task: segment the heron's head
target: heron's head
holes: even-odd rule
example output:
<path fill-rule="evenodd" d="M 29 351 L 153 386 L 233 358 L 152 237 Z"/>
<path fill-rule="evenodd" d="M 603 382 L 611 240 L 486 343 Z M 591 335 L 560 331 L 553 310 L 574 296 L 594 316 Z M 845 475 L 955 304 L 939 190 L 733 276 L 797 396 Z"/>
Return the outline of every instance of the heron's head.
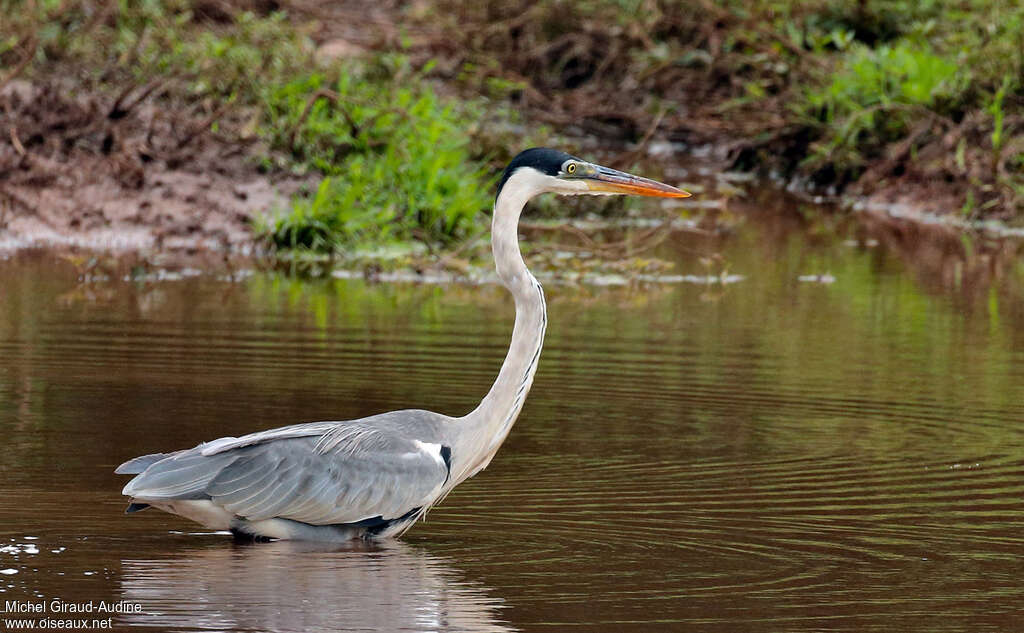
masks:
<path fill-rule="evenodd" d="M 499 184 L 498 195 L 507 187 L 514 188 L 526 197 L 547 192 L 566 195 L 588 194 L 593 195 L 633 195 L 677 198 L 691 196 L 687 192 L 665 184 L 585 161 L 560 151 L 544 148 L 532 148 L 519 153 L 508 165 Z"/>

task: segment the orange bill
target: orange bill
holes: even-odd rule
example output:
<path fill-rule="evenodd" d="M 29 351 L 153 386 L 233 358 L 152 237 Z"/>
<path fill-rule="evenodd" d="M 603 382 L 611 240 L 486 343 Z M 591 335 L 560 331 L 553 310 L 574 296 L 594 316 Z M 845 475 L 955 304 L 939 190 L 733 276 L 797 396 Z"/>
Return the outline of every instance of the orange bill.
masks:
<path fill-rule="evenodd" d="M 605 167 L 595 165 L 595 171 L 584 179 L 591 191 L 632 195 L 676 198 L 689 197 L 690 193 L 660 182 L 645 178 L 636 176 Z"/>

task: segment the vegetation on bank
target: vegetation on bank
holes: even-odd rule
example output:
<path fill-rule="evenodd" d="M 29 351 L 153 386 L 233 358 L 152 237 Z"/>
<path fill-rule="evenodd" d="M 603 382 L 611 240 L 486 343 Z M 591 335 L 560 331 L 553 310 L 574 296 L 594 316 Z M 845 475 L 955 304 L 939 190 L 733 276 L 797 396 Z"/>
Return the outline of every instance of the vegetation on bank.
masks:
<path fill-rule="evenodd" d="M 420 3 L 419 22 L 437 28 L 433 36 L 420 40 L 423 56 L 446 56 L 459 61 L 455 75 L 476 91 L 502 86 L 509 95 L 553 123 L 641 141 L 654 126 L 674 139 L 695 144 L 726 144 L 733 167 L 762 170 L 816 188 L 867 194 L 899 187 L 917 192 L 917 200 L 937 199 L 972 218 L 1020 219 L 1024 204 L 1024 5 L 1002 0 L 718 0 L 590 0 L 542 2 L 491 0 L 468 4 L 450 0 Z"/>
<path fill-rule="evenodd" d="M 172 141 L 170 152 L 140 151 L 136 163 L 158 159 L 186 169 L 196 135 L 235 144 L 263 171 L 309 175 L 307 191 L 257 224 L 256 230 L 279 249 L 331 253 L 412 240 L 448 246 L 483 227 L 497 170 L 515 148 L 531 143 L 508 131 L 513 109 L 535 124 L 643 144 L 660 135 L 692 145 L 725 145 L 733 168 L 760 170 L 822 190 L 868 194 L 899 189 L 971 218 L 1018 219 L 1024 210 L 1024 7 L 998 0 L 724 0 L 430 1 L 390 7 L 399 36 L 380 37 L 370 51 L 324 59 L 317 47 L 339 35 L 330 21 L 317 18 L 317 2 L 292 5 L 247 0 L 92 3 L 81 0 L 0 1 L 0 88 L 15 78 L 54 83 L 68 94 L 104 94 L 111 119 L 149 102 L 164 112 L 186 112 L 192 129 Z M 76 132 L 64 138 L 68 145 L 91 143 L 106 151 L 107 139 Z M 438 96 L 438 85 L 460 88 L 462 99 Z"/>
<path fill-rule="evenodd" d="M 311 175 L 318 180 L 286 210 L 270 209 L 257 223 L 256 230 L 277 248 L 329 253 L 411 240 L 446 245 L 481 225 L 490 203 L 494 168 L 486 162 L 491 144 L 478 138 L 486 112 L 477 101 L 440 98 L 425 78 L 402 54 L 379 52 L 329 60 L 315 58 L 316 47 L 301 23 L 277 11 L 260 15 L 241 10 L 210 16 L 208 4 L 188 2 L 123 2 L 111 5 L 49 0 L 36 3 L 6 3 L 0 10 L 15 18 L 0 31 L 1 80 L 18 72 L 32 81 L 49 82 L 54 69 L 77 76 L 71 91 L 106 93 L 107 100 L 126 110 L 147 99 L 167 110 L 195 110 L 202 133 L 218 134 L 225 142 L 258 139 L 246 150 L 262 170 Z"/>
<path fill-rule="evenodd" d="M 490 202 L 490 174 L 482 156 L 473 152 L 467 126 L 479 121 L 483 114 L 473 101 L 458 103 L 439 98 L 418 73 L 413 73 L 406 58 L 395 55 L 383 55 L 363 63 L 349 63 L 329 81 L 328 74 L 315 73 L 270 88 L 264 97 L 267 127 L 273 147 L 284 150 L 285 168 L 314 169 L 325 176 L 312 196 L 296 201 L 290 214 L 272 220 L 266 229 L 277 246 L 331 252 L 354 244 L 373 245 L 416 238 L 429 243 L 447 243 L 460 237 L 477 224 Z"/>

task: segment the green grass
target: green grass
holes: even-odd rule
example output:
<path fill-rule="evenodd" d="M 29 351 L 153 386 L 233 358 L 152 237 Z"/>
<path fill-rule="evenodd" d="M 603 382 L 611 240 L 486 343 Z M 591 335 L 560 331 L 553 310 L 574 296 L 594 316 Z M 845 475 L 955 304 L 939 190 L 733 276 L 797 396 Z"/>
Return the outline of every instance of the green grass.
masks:
<path fill-rule="evenodd" d="M 801 109 L 816 127 L 820 126 L 822 139 L 812 146 L 804 164 L 813 168 L 828 164 L 839 174 L 855 174 L 870 160 L 881 156 L 886 144 L 898 141 L 909 132 L 913 122 L 930 112 L 946 116 L 956 111 L 965 101 L 969 77 L 954 60 L 936 54 L 924 46 L 900 40 L 892 45 L 884 44 L 874 49 L 860 43 L 850 47 L 844 54 L 829 83 L 808 88 Z"/>
<path fill-rule="evenodd" d="M 900 41 L 895 46 L 883 45 L 875 49 L 862 45 L 853 46 L 845 55 L 831 82 L 820 91 L 808 92 L 808 106 L 822 110 L 826 121 L 831 124 L 864 108 L 895 104 L 916 105 L 932 107 L 939 103 L 959 99 L 967 78 L 958 73 L 959 67 L 954 61 L 937 55 L 923 47 Z"/>
<path fill-rule="evenodd" d="M 310 249 L 321 253 L 416 239 L 443 245 L 461 237 L 482 219 L 491 202 L 493 180 L 484 158 L 473 150 L 471 131 L 479 126 L 483 113 L 476 102 L 455 102 L 440 98 L 418 73 L 413 73 L 405 57 L 390 55 L 336 69 L 333 82 L 318 72 L 270 89 L 265 95 L 266 129 L 274 146 L 289 155 L 288 167 L 315 170 L 326 176 L 311 198 L 295 200 L 290 213 L 267 220 L 266 233 L 277 247 Z"/>
<path fill-rule="evenodd" d="M 0 56 L 14 56 L 12 49 L 17 40 L 34 39 L 38 44 L 34 58 L 37 76 L 43 77 L 53 64 L 63 63 L 74 67 L 88 88 L 131 79 L 143 83 L 162 80 L 173 85 L 175 96 L 197 99 L 237 98 L 244 103 L 256 103 L 263 84 L 277 82 L 312 64 L 313 43 L 282 11 L 261 16 L 240 10 L 226 23 L 213 22 L 193 9 L 194 3 L 187 0 L 149 0 L 102 3 L 0 0 L 0 13 L 11 18 L 0 23 Z"/>
<path fill-rule="evenodd" d="M 167 7 L 142 3 L 136 11 L 123 11 L 116 27 L 116 38 L 113 51 L 120 63 L 127 63 L 138 81 L 147 81 L 155 77 L 181 77 L 185 82 L 189 94 L 198 98 L 237 98 L 246 103 L 256 103 L 267 88 L 312 65 L 313 44 L 290 23 L 285 13 L 275 12 L 261 17 L 249 12 L 238 13 L 230 24 L 220 26 L 196 28 L 191 22 L 195 17 L 192 11 L 185 8 L 170 14 Z"/>

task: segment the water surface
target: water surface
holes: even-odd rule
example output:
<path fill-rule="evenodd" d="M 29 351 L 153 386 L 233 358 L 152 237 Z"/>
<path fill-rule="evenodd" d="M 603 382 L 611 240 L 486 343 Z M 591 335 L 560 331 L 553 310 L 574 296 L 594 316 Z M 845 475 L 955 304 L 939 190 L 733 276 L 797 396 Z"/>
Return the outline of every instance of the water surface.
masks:
<path fill-rule="evenodd" d="M 46 255 L 25 253 L 0 265 L 0 600 L 139 603 L 142 612 L 114 616 L 115 629 L 174 631 L 1017 631 L 1024 598 L 1024 320 L 1019 263 L 980 264 L 955 247 L 910 252 L 903 234 L 849 220 L 810 225 L 801 215 L 753 212 L 726 237 L 677 234 L 660 247 L 681 274 L 705 275 L 699 256 L 718 253 L 715 266 L 744 277 L 729 285 L 654 284 L 607 288 L 548 284 L 550 329 L 540 369 L 522 417 L 491 467 L 459 488 L 400 542 L 355 549 L 281 543 L 246 547 L 155 510 L 126 517 L 115 465 L 137 455 L 304 420 L 351 418 L 413 406 L 460 415 L 475 406 L 497 371 L 510 334 L 512 306 L 503 289 L 488 285 L 375 284 L 356 279 L 298 280 L 267 272 L 234 280 L 208 275 L 161 281 L 82 281 L 73 263 Z"/>

